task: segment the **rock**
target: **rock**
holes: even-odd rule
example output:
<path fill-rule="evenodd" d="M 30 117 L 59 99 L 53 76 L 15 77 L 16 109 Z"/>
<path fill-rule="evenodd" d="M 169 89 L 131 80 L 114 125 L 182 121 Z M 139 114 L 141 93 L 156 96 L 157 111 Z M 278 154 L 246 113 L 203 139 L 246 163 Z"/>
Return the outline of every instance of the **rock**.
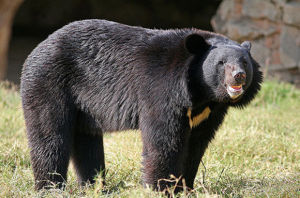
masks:
<path fill-rule="evenodd" d="M 261 33 L 254 30 L 255 28 L 251 27 L 251 21 L 250 24 L 245 21 L 241 20 L 237 21 L 232 21 L 227 24 L 227 36 L 228 36 L 234 40 L 242 41 L 243 40 L 252 40 L 262 35 L 261 34 Z"/>
<path fill-rule="evenodd" d="M 226 26 L 226 32 L 229 37 L 235 40 L 243 41 L 244 40 L 253 40 L 263 36 L 268 36 L 273 34 L 277 32 L 277 27 L 274 25 L 262 26 L 249 19 L 245 18 L 241 18 L 241 19 L 228 22 Z"/>
<path fill-rule="evenodd" d="M 287 0 L 272 0 L 272 2 L 274 2 L 278 7 L 282 7 L 286 4 Z"/>
<path fill-rule="evenodd" d="M 280 38 L 280 58 L 282 63 L 284 67 L 292 68 L 295 67 L 299 67 L 300 69 L 300 29 L 294 27 L 288 26 L 283 26 Z"/>
<path fill-rule="evenodd" d="M 222 32 L 224 35 L 226 32 L 226 25 L 224 25 L 229 19 L 233 17 L 232 15 L 234 8 L 234 0 L 224 0 L 220 5 L 216 14 L 212 19 L 211 22 L 211 24 L 214 30 L 218 32 Z"/>
<path fill-rule="evenodd" d="M 245 40 L 251 40 L 252 46 L 251 52 L 254 58 L 263 66 L 262 70 L 268 71 L 268 75 L 271 73 L 278 75 L 283 80 L 294 83 L 300 88 L 300 0 L 223 0 L 216 15 L 212 21 L 214 30 L 224 34 L 234 40 L 241 42 Z"/>
<path fill-rule="evenodd" d="M 266 18 L 272 21 L 275 21 L 279 19 L 280 17 L 280 11 L 277 10 L 275 4 L 271 3 L 273 2 L 269 0 L 244 0 L 243 3 L 243 7 L 242 12 L 244 16 L 246 16 L 257 19 Z"/>
<path fill-rule="evenodd" d="M 280 44 L 279 41 L 280 34 L 274 34 L 274 35 L 266 37 L 264 40 L 264 45 L 270 49 L 279 49 Z"/>
<path fill-rule="evenodd" d="M 251 53 L 255 60 L 256 60 L 264 67 L 270 62 L 269 58 L 271 54 L 271 53 L 270 49 L 266 47 L 263 43 L 263 40 L 259 40 L 257 41 L 253 41 L 252 44 Z"/>
<path fill-rule="evenodd" d="M 280 55 L 280 51 L 277 49 L 271 52 L 270 60 L 270 64 L 273 66 L 282 67 L 279 65 L 283 64 L 281 62 Z"/>
<path fill-rule="evenodd" d="M 230 16 L 231 14 L 232 16 L 232 12 L 234 9 L 234 1 L 232 0 L 224 0 L 220 5 L 218 10 L 218 14 L 217 14 L 220 18 L 223 21 L 227 20 Z"/>
<path fill-rule="evenodd" d="M 300 27 L 300 2 L 290 2 L 284 5 L 283 14 L 283 21 L 288 24 L 294 25 Z"/>

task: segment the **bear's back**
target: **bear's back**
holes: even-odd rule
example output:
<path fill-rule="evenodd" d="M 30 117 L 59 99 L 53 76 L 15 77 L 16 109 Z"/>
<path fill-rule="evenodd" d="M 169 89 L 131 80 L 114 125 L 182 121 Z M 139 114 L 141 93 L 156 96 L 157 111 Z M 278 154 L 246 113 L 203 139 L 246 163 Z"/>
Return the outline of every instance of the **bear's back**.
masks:
<path fill-rule="evenodd" d="M 24 103 L 30 103 L 34 97 L 40 103 L 47 102 L 47 97 L 43 96 L 49 94 L 55 96 L 58 100 L 61 94 L 69 94 L 78 109 L 91 115 L 99 120 L 100 127 L 107 131 L 132 128 L 138 128 L 138 96 L 139 88 L 143 80 L 139 78 L 140 74 L 144 73 L 145 63 L 140 61 L 143 52 L 143 48 L 147 47 L 147 39 L 153 36 L 158 30 L 153 30 L 137 27 L 133 27 L 103 20 L 84 20 L 71 23 L 63 27 L 52 34 L 35 48 L 25 61 L 23 68 L 21 80 L 21 88 L 22 98 Z"/>
<path fill-rule="evenodd" d="M 149 100 L 153 103 L 166 100 L 166 98 L 174 98 L 168 86 L 173 83 L 178 84 L 180 80 L 185 81 L 188 65 L 187 61 L 190 56 L 184 47 L 184 39 L 188 34 L 195 33 L 201 34 L 208 38 L 215 38 L 211 41 L 219 40 L 216 35 L 195 29 L 159 30 L 130 26 L 103 20 L 93 19 L 73 22 L 63 27 L 52 34 L 44 41 L 38 45 L 28 57 L 24 64 L 22 75 L 21 92 L 29 98 L 39 93 L 41 95 L 46 92 L 57 97 L 61 94 L 68 93 L 78 109 L 88 113 L 100 120 L 100 126 L 106 130 L 118 130 L 138 127 L 138 115 L 143 107 L 142 101 Z M 188 100 L 187 92 L 185 87 L 176 95 L 184 95 L 184 100 Z M 152 93 L 155 89 L 159 89 L 166 94 Z M 41 97 L 37 100 L 48 100 Z"/>

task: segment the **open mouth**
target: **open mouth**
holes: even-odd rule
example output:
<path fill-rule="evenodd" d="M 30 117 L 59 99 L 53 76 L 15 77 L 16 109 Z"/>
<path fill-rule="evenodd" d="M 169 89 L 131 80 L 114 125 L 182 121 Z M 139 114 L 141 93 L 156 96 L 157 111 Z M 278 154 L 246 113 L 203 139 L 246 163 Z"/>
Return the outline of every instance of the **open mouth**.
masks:
<path fill-rule="evenodd" d="M 243 94 L 244 91 L 242 85 L 235 85 L 233 86 L 227 85 L 227 92 L 232 99 L 236 99 L 238 97 Z"/>

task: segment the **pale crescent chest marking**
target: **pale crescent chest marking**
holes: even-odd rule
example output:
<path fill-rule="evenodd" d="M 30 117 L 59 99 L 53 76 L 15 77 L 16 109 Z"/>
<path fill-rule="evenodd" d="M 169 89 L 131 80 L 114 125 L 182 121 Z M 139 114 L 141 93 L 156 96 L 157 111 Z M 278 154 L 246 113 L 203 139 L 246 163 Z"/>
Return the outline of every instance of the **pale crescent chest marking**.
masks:
<path fill-rule="evenodd" d="M 209 107 L 206 107 L 201 113 L 192 117 L 192 109 L 190 108 L 188 108 L 187 115 L 189 119 L 189 125 L 191 129 L 194 128 L 200 124 L 206 119 L 208 118 L 211 111 Z"/>

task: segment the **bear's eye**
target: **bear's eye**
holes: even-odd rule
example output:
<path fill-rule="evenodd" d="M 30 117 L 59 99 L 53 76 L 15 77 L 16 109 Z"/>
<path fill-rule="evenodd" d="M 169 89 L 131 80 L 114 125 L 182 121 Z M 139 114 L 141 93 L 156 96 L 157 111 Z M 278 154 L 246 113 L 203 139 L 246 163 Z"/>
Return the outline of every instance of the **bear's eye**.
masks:
<path fill-rule="evenodd" d="M 245 59 L 242 63 L 244 67 L 247 67 L 248 64 L 246 60 Z"/>
<path fill-rule="evenodd" d="M 218 65 L 224 65 L 224 61 L 222 60 L 221 59 L 218 63 Z"/>

